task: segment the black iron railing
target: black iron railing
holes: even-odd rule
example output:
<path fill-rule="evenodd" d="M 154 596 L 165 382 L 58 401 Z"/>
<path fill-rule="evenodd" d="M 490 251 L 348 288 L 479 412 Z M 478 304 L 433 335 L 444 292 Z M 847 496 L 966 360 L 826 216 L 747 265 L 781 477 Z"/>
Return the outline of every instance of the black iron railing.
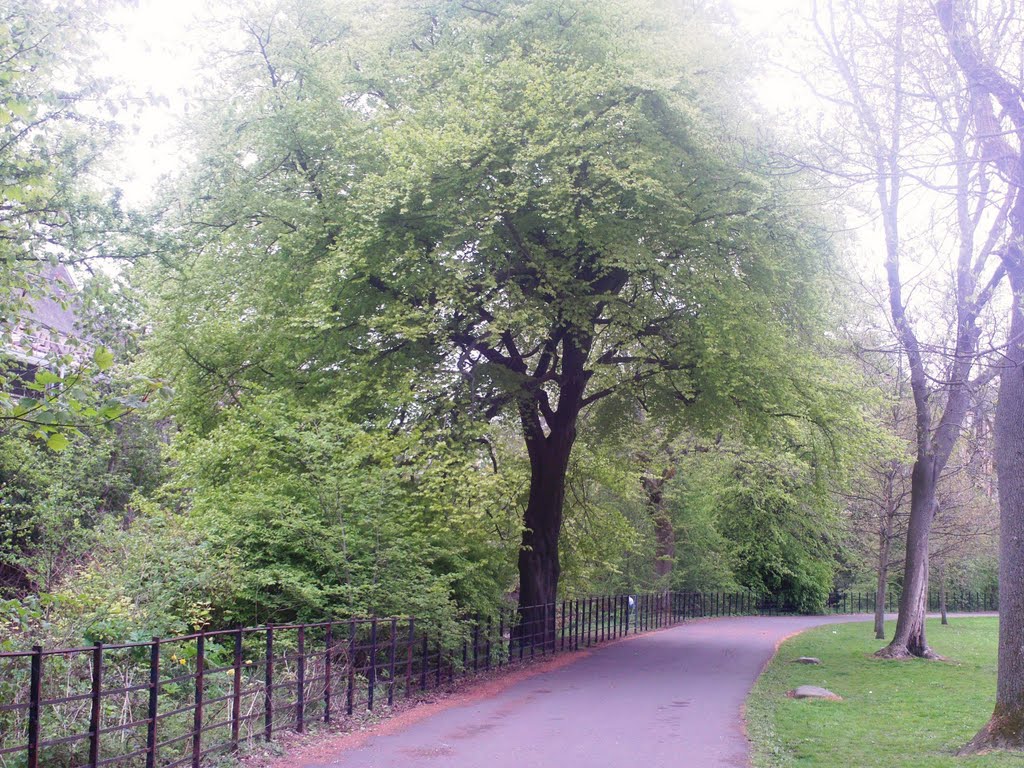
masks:
<path fill-rule="evenodd" d="M 690 618 L 741 615 L 772 615 L 793 611 L 785 600 L 763 600 L 749 593 L 665 592 L 581 598 L 467 619 L 443 633 L 411 618 L 373 618 L 229 629 L 140 642 L 0 653 L 0 768 L 63 768 L 115 766 L 130 768 L 198 767 L 259 741 L 270 741 L 280 729 L 304 731 L 310 724 L 355 717 L 471 674 L 670 626 Z M 946 597 L 949 611 L 995 610 L 993 594 L 951 592 Z M 828 612 L 869 612 L 874 610 L 873 594 L 833 593 Z"/>

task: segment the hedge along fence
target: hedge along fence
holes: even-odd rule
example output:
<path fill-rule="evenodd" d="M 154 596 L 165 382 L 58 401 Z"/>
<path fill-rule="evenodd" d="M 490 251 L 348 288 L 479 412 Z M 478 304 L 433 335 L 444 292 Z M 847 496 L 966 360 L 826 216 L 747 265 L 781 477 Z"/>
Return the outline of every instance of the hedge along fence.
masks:
<path fill-rule="evenodd" d="M 590 597 L 464 620 L 455 635 L 441 633 L 410 618 L 351 619 L 307 624 L 271 625 L 206 632 L 167 639 L 67 649 L 46 649 L 0 654 L 0 768 L 70 768 L 112 765 L 143 768 L 209 765 L 218 758 L 272 739 L 282 728 L 301 732 L 314 723 L 355 717 L 466 675 L 550 654 L 578 650 L 623 636 L 670 626 L 693 617 L 785 613 L 785 602 L 759 599 L 751 593 L 665 593 Z M 866 601 L 835 594 L 828 612 L 871 610 Z M 975 610 L 992 602 L 976 594 L 954 602 L 958 609 Z"/>

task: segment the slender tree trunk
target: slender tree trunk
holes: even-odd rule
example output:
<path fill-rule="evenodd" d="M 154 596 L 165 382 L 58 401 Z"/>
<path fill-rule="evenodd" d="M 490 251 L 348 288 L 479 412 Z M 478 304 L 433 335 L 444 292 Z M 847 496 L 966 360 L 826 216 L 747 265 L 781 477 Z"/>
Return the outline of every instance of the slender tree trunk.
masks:
<path fill-rule="evenodd" d="M 1001 376 L 995 416 L 995 450 L 1000 512 L 999 627 L 999 642 L 996 705 L 990 721 L 961 752 L 968 753 L 995 748 L 1024 750 L 1024 594 L 1024 316 L 1022 312 L 1022 292 L 1024 288 L 1024 266 L 1019 248 L 1013 248 L 1018 262 L 1008 269 L 1014 294 L 1008 347 Z M 1024 209 L 1024 195 L 1019 206 Z M 1024 210 L 1020 222 L 1024 226 Z"/>
<path fill-rule="evenodd" d="M 948 625 L 946 591 L 946 565 L 944 559 L 940 565 L 940 575 L 939 596 L 941 619 L 942 625 Z"/>
<path fill-rule="evenodd" d="M 666 483 L 674 477 L 676 471 L 674 467 L 666 468 L 660 477 L 643 477 L 642 483 L 647 496 L 655 532 L 655 542 L 656 546 L 654 566 L 655 576 L 660 580 L 666 580 L 673 570 L 676 548 L 675 529 L 665 503 L 664 491 Z"/>
<path fill-rule="evenodd" d="M 910 517 L 907 532 L 907 546 L 903 585 L 896 627 L 893 638 L 889 645 L 877 652 L 878 656 L 886 658 L 908 658 L 913 657 L 938 658 L 927 644 L 925 627 L 929 566 L 929 535 L 934 513 L 937 475 L 932 457 L 927 454 L 918 458 L 913 468 L 912 476 Z"/>
<path fill-rule="evenodd" d="M 662 507 L 654 519 L 656 543 L 655 576 L 661 580 L 667 580 L 673 571 L 676 548 L 675 530 L 671 520 L 666 511 Z"/>
<path fill-rule="evenodd" d="M 875 603 L 874 629 L 876 639 L 884 639 L 885 635 L 885 613 L 889 568 L 889 559 L 891 547 L 891 528 L 885 524 L 879 535 L 879 555 Z"/>

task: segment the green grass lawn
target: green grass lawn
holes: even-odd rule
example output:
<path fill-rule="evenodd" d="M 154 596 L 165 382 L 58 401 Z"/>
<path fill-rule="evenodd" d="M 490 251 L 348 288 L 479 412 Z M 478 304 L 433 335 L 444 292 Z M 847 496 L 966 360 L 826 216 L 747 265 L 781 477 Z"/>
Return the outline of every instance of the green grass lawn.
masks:
<path fill-rule="evenodd" d="M 951 617 L 949 626 L 942 627 L 937 620 L 928 622 L 929 642 L 948 662 L 877 660 L 870 655 L 886 643 L 874 639 L 870 622 L 819 627 L 787 641 L 758 681 L 747 703 L 748 732 L 754 747 L 754 765 L 760 768 L 795 766 L 834 768 L 959 766 L 969 768 L 1024 765 L 1024 755 L 1004 753 L 958 758 L 952 753 L 968 741 L 987 720 L 994 705 L 997 639 L 997 618 L 960 619 Z M 788 699 L 784 693 L 802 684 L 821 685 L 844 697 L 842 703 Z M 821 666 L 794 664 L 792 660 L 803 655 L 821 658 Z M 886 625 L 890 636 L 894 625 Z"/>

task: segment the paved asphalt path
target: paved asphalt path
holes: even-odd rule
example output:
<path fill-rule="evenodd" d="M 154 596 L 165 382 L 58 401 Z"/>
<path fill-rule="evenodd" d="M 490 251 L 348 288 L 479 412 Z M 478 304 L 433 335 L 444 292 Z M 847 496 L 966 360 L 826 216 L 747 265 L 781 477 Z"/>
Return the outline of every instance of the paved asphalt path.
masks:
<path fill-rule="evenodd" d="M 751 686 L 783 637 L 825 623 L 871 620 L 864 615 L 831 617 L 746 617 L 703 620 L 609 644 L 564 667 L 522 680 L 492 697 L 445 709 L 394 733 L 374 736 L 332 758 L 296 764 L 296 768 L 514 768 L 701 768 L 749 766 L 748 745 L 742 729 L 741 708 Z"/>

